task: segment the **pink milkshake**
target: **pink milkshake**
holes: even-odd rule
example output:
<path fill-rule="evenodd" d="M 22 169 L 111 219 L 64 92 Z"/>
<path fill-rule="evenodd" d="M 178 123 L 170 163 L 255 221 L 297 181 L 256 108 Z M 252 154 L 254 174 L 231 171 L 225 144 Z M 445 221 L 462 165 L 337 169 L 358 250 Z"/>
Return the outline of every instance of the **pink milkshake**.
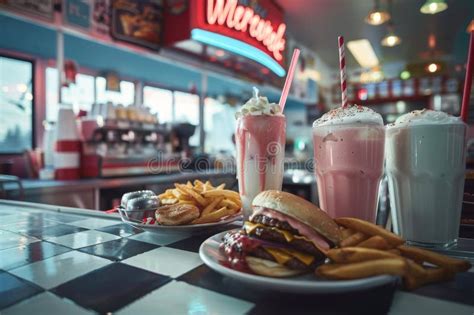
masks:
<path fill-rule="evenodd" d="M 237 159 L 237 176 L 239 184 L 239 190 L 243 205 L 244 217 L 248 218 L 252 211 L 251 204 L 254 197 L 262 191 L 272 189 L 281 190 L 282 186 L 284 166 L 284 156 L 286 121 L 277 104 L 269 103 L 267 97 L 259 97 L 256 92 L 254 97 L 247 102 L 236 115 L 237 120 L 236 135 Z"/>
<path fill-rule="evenodd" d="M 350 106 L 345 108 L 337 108 L 325 114 L 313 123 L 313 137 L 315 164 L 315 172 L 317 179 L 320 207 L 334 217 L 341 217 L 346 216 L 355 217 L 375 223 L 378 198 L 379 183 L 383 173 L 385 133 L 382 117 L 371 109 L 360 106 Z"/>

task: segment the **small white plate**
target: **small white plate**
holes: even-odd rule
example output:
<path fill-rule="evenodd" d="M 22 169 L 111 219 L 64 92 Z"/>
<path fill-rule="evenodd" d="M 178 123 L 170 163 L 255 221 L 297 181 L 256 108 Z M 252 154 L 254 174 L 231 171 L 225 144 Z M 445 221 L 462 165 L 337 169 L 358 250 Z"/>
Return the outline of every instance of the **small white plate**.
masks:
<path fill-rule="evenodd" d="M 151 224 L 146 224 L 138 223 L 127 220 L 123 216 L 121 217 L 123 222 L 130 225 L 143 230 L 159 234 L 169 234 L 192 235 L 198 234 L 210 231 L 217 228 L 220 228 L 242 218 L 242 214 L 239 213 L 234 215 L 217 222 L 200 224 L 186 225 L 167 226 L 163 225 Z"/>
<path fill-rule="evenodd" d="M 199 252 L 201 258 L 207 266 L 219 273 L 250 285 L 260 288 L 286 292 L 299 293 L 342 293 L 363 290 L 379 286 L 398 281 L 399 277 L 388 275 L 384 275 L 354 280 L 325 280 L 319 279 L 312 274 L 302 276 L 287 278 L 274 278 L 261 276 L 238 271 L 225 266 L 222 263 L 228 260 L 219 246 L 223 237 L 229 230 L 215 235 L 209 238 L 201 244 Z"/>

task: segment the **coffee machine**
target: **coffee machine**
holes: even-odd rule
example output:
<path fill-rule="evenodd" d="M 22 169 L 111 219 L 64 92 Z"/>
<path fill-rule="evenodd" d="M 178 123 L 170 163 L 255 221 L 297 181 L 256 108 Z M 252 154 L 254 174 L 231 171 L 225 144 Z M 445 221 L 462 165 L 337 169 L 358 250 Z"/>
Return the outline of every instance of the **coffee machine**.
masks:
<path fill-rule="evenodd" d="M 192 152 L 191 148 L 189 144 L 189 139 L 195 134 L 196 126 L 189 123 L 176 123 L 171 125 L 171 136 L 170 134 L 172 147 L 173 152 L 180 153 L 181 157 L 185 158 L 189 158 L 192 156 Z"/>
<path fill-rule="evenodd" d="M 150 121 L 136 121 L 121 119 L 105 119 L 101 116 L 95 117 L 82 117 L 80 121 L 80 128 L 82 139 L 81 177 L 111 177 L 154 174 L 178 171 L 180 155 L 171 149 L 171 126 Z"/>

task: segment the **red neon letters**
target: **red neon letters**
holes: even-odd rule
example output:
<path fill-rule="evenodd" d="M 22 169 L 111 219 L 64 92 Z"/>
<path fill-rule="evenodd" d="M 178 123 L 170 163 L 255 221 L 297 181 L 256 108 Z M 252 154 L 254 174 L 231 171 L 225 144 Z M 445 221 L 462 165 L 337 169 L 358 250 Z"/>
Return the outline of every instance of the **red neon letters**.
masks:
<path fill-rule="evenodd" d="M 264 46 L 272 53 L 274 58 L 279 61 L 282 60 L 282 53 L 285 48 L 286 41 L 283 37 L 287 26 L 283 22 L 279 25 L 276 31 L 273 28 L 270 21 L 265 20 L 255 13 L 251 8 L 238 5 L 238 0 L 207 0 L 207 22 L 211 25 L 216 24 L 221 25 L 225 25 L 229 28 L 244 32 L 248 32 L 251 37 L 263 43 Z"/>

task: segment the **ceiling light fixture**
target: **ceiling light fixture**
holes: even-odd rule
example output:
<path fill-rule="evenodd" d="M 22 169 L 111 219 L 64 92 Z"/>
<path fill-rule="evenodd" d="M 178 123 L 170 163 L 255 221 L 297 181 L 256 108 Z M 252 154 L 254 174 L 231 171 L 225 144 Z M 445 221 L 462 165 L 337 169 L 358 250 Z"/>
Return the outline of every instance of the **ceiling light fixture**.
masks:
<path fill-rule="evenodd" d="M 375 0 L 373 9 L 371 10 L 365 19 L 366 22 L 371 25 L 380 25 L 386 22 L 390 19 L 390 14 L 385 10 L 381 10 L 379 4 L 379 0 Z"/>
<path fill-rule="evenodd" d="M 428 72 L 433 73 L 437 72 L 439 70 L 439 66 L 435 63 L 432 63 L 428 65 L 427 68 Z"/>
<path fill-rule="evenodd" d="M 448 5 L 446 4 L 445 0 L 427 0 L 424 4 L 420 9 L 420 12 L 424 14 L 435 14 L 443 11 L 447 9 Z"/>
<path fill-rule="evenodd" d="M 401 43 L 401 39 L 394 31 L 393 25 L 390 25 L 389 28 L 388 32 L 382 40 L 381 43 L 384 46 L 389 47 L 393 47 L 398 45 Z"/>
<path fill-rule="evenodd" d="M 389 47 L 393 47 L 399 45 L 401 42 L 401 38 L 395 33 L 394 28 L 393 20 L 391 20 L 388 24 L 388 31 L 386 35 L 382 38 L 381 43 L 384 46 Z M 392 5 L 392 1 L 389 1 L 389 12 L 393 17 Z"/>
<path fill-rule="evenodd" d="M 374 67 L 379 65 L 379 61 L 370 43 L 367 39 L 362 39 L 360 40 L 356 40 L 347 42 L 347 47 L 361 67 L 368 68 Z"/>

